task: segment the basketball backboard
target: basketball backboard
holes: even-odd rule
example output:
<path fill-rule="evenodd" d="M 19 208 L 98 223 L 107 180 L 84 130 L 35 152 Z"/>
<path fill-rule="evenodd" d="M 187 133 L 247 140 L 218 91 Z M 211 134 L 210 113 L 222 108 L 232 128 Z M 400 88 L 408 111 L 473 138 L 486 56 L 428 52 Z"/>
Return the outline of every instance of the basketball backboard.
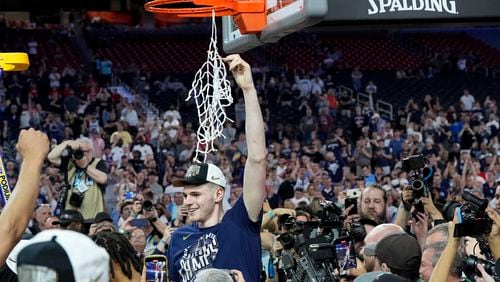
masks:
<path fill-rule="evenodd" d="M 223 30 L 223 48 L 226 53 L 241 53 L 265 44 L 277 42 L 280 38 L 297 31 L 316 24 L 322 21 L 328 13 L 328 0 L 266 0 L 267 23 L 261 33 L 257 34 L 250 34 L 242 35 L 234 22 L 232 17 L 228 16 L 222 18 Z"/>

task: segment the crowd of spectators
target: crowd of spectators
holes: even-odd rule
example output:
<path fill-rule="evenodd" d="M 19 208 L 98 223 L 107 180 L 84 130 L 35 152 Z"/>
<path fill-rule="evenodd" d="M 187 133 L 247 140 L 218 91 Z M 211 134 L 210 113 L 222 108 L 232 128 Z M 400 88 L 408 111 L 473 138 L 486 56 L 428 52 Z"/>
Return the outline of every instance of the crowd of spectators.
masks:
<path fill-rule="evenodd" d="M 489 97 L 481 101 L 476 100 L 472 89 L 464 89 L 460 101 L 442 101 L 447 98 L 427 95 L 423 98 L 409 97 L 407 104 L 399 109 L 394 120 L 388 120 L 375 111 L 371 104 L 358 104 L 349 92 L 339 91 L 332 73 L 318 74 L 306 71 L 280 74 L 261 72 L 255 74 L 255 82 L 266 124 L 267 174 L 262 235 L 263 262 L 266 275 L 271 276 L 267 261 L 279 255 L 283 248 L 276 236 L 283 230 L 277 219 L 282 214 L 290 214 L 300 222 L 317 220 L 322 201 L 331 201 L 348 213 L 352 206 L 344 206 L 349 192 L 356 188 L 360 193 L 358 213 L 347 217 L 346 221 L 364 220 L 367 236 L 360 241 L 367 245 L 378 242 L 384 245 L 412 244 L 413 237 L 394 237 L 388 242 L 381 241 L 386 235 L 407 232 L 416 236 L 419 244 L 414 254 L 419 257 L 418 262 L 405 272 L 397 272 L 398 263 L 378 249 L 371 252 L 386 266 L 368 266 L 369 256 L 365 253 L 365 271 L 391 271 L 414 281 L 419 275 L 427 282 L 437 261 L 435 254 L 444 251 L 448 235 L 433 243 L 428 242 L 438 224 L 435 211 L 441 209 L 447 201 L 460 200 L 465 191 L 487 200 L 491 209 L 500 209 L 500 171 L 499 114 L 497 97 Z M 60 226 L 92 235 L 104 231 L 119 231 L 126 234 L 138 257 L 166 250 L 172 230 L 190 222 L 183 204 L 184 197 L 182 189 L 173 187 L 172 182 L 184 176 L 193 159 L 196 143 L 196 111 L 180 111 L 181 104 L 161 105 L 169 109 L 156 116 L 149 115 L 143 98 L 168 92 L 184 97 L 188 88 L 179 80 L 167 76 L 164 80 L 138 70 L 130 79 L 131 96 L 116 92 L 110 86 L 113 64 L 104 58 L 97 58 L 93 69 L 81 69 L 68 65 L 62 68 L 37 63 L 36 43 L 28 42 L 32 65 L 29 71 L 22 73 L 4 74 L 0 82 L 0 138 L 4 146 L 4 162 L 10 185 L 14 188 L 18 175 L 18 156 L 8 148 L 17 138 L 21 129 L 34 128 L 44 131 L 50 137 L 51 149 L 68 140 L 87 142 L 94 158 L 103 160 L 107 179 L 102 188 L 104 202 L 102 210 L 86 215 L 70 210 L 54 217 L 64 180 L 64 171 L 59 165 L 46 163 L 42 172 L 40 192 L 36 209 L 29 227 L 31 234 Z M 244 128 L 245 110 L 241 93 L 235 87 L 234 122 L 225 124 L 224 137 L 216 142 L 219 151 L 208 156 L 208 161 L 220 167 L 227 179 L 225 208 L 229 209 L 241 196 L 247 149 Z M 403 217 L 399 207 L 409 201 L 407 189 L 412 179 L 402 166 L 403 158 L 422 153 L 433 174 L 429 182 L 430 195 L 419 221 Z M 355 92 L 365 90 L 373 95 L 379 90 L 374 83 L 364 81 L 360 70 L 354 67 L 352 79 Z M 286 108 L 294 110 L 293 122 L 277 121 L 272 114 Z M 133 220 L 141 217 L 153 220 L 145 228 Z M 388 231 L 383 228 L 396 228 L 388 223 L 394 223 L 409 230 Z M 376 238 L 377 231 L 385 234 Z"/>

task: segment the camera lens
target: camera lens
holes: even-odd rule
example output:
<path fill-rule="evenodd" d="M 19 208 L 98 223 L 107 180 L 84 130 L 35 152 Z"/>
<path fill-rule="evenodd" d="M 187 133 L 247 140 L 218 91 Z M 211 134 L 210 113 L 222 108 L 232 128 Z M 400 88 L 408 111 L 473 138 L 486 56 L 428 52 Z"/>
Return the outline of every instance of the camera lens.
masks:
<path fill-rule="evenodd" d="M 77 149 L 72 152 L 72 155 L 75 160 L 79 160 L 83 158 L 84 154 L 82 150 L 81 149 Z"/>
<path fill-rule="evenodd" d="M 452 201 L 448 201 L 443 208 L 443 217 L 448 221 L 452 221 L 454 216 L 454 213 L 456 208 L 461 206 L 458 202 Z"/>
<path fill-rule="evenodd" d="M 147 200 L 145 201 L 144 201 L 143 205 L 143 209 L 146 211 L 152 211 L 153 209 L 153 203 L 151 201 Z"/>

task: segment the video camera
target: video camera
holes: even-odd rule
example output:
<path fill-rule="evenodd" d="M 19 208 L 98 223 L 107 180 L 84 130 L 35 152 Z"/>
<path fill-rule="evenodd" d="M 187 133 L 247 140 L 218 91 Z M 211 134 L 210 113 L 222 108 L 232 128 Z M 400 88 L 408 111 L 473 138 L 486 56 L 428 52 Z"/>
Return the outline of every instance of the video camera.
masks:
<path fill-rule="evenodd" d="M 482 199 L 466 191 L 462 195 L 463 200 L 467 203 L 463 204 L 463 205 L 455 201 L 448 201 L 443 208 L 443 216 L 448 221 L 452 221 L 454 216 L 455 209 L 458 207 L 460 210 L 460 218 L 459 223 L 455 225 L 454 237 L 459 237 L 470 236 L 475 237 L 490 233 L 493 222 L 488 216 L 485 211 L 488 206 L 488 199 Z"/>
<path fill-rule="evenodd" d="M 321 203 L 323 210 L 318 213 L 319 221 L 302 223 L 298 222 L 290 215 L 283 215 L 278 218 L 278 225 L 285 230 L 285 233 L 281 234 L 278 239 L 283 246 L 283 251 L 281 260 L 288 279 L 292 281 L 337 281 L 339 280 L 335 270 L 338 269 L 338 255 L 336 249 L 335 240 L 340 238 L 342 234 L 348 234 L 347 230 L 343 230 L 343 221 L 344 219 L 342 209 L 337 206 L 332 202 L 328 202 Z M 354 243 L 352 237 L 344 237 L 344 239 Z M 298 259 L 295 254 L 299 254 Z M 290 251 L 294 248 L 294 252 Z"/>
<path fill-rule="evenodd" d="M 482 275 L 477 269 L 477 265 L 480 264 L 484 267 L 485 271 L 494 278 L 495 281 L 498 281 L 500 278 L 500 259 L 496 263 L 489 260 L 485 260 L 472 255 L 468 255 L 470 256 L 465 257 L 463 263 L 463 270 L 464 274 L 468 277 L 475 278 L 477 275 Z"/>
<path fill-rule="evenodd" d="M 423 155 L 413 155 L 402 159 L 402 166 L 403 170 L 409 174 L 410 178 L 410 184 L 413 191 L 414 197 L 416 199 L 423 197 L 427 197 L 429 190 L 429 182 L 432 180 L 433 172 L 431 168 L 425 165 L 425 160 Z"/>
<path fill-rule="evenodd" d="M 78 148 L 74 150 L 70 147 L 72 146 L 67 146 L 66 149 L 68 150 L 68 154 L 74 158 L 76 160 L 81 160 L 84 156 L 84 151 L 79 148 Z"/>

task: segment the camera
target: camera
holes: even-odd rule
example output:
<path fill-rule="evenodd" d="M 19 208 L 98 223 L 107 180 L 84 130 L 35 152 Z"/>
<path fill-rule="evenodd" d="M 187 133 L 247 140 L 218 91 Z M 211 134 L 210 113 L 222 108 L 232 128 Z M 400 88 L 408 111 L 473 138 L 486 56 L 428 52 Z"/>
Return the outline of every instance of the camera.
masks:
<path fill-rule="evenodd" d="M 69 146 L 67 148 L 69 155 L 70 155 L 76 160 L 81 160 L 84 156 L 84 151 L 79 148 L 78 148 L 74 150 Z"/>
<path fill-rule="evenodd" d="M 152 211 L 154 207 L 153 203 L 151 201 L 147 200 L 146 199 L 143 203 L 143 210 L 148 211 Z"/>
<path fill-rule="evenodd" d="M 402 159 L 402 166 L 403 170 L 409 174 L 410 178 L 411 187 L 414 195 L 414 199 L 416 199 L 427 196 L 429 192 L 428 184 L 432 179 L 433 172 L 431 168 L 425 165 L 425 160 L 423 155 L 414 155 Z"/>
<path fill-rule="evenodd" d="M 335 203 L 327 201 L 324 202 L 326 203 L 321 203 L 322 209 L 318 214 L 320 226 L 322 228 L 342 228 L 344 218 L 343 215 L 342 209 L 338 207 Z"/>
<path fill-rule="evenodd" d="M 470 256 L 465 257 L 463 263 L 463 270 L 467 277 L 473 277 L 477 274 L 481 275 L 480 274 L 480 273 L 477 269 L 477 265 L 480 264 L 484 267 L 485 271 L 490 275 L 494 277 L 498 277 L 500 274 L 496 269 L 496 264 L 500 264 L 500 260 L 495 264 L 493 261 L 485 260 L 472 255 L 468 255 Z"/>
<path fill-rule="evenodd" d="M 69 201 L 70 205 L 74 206 L 75 207 L 81 207 L 82 204 L 84 199 L 84 194 L 82 193 L 73 191 L 73 192 L 70 197 Z"/>
<path fill-rule="evenodd" d="M 489 233 L 493 223 L 486 213 L 486 209 L 488 205 L 488 199 L 482 199 L 466 191 L 462 195 L 463 200 L 467 202 L 462 205 L 455 201 L 448 201 L 443 208 L 443 216 L 448 221 L 452 221 L 454 216 L 455 209 L 458 207 L 460 211 L 461 222 L 455 225 L 454 237 L 473 236 L 473 237 Z"/>
<path fill-rule="evenodd" d="M 338 281 L 338 267 L 335 240 L 348 233 L 343 227 L 343 223 L 344 217 L 341 209 L 332 202 L 326 201 L 321 204 L 323 210 L 317 213 L 319 221 L 306 222 L 302 224 L 289 215 L 281 215 L 278 219 L 278 225 L 286 231 L 277 238 L 283 246 L 283 251 L 281 256 L 282 268 L 285 271 L 288 281 L 300 282 L 317 281 Z M 298 254 L 299 258 L 295 255 Z"/>

